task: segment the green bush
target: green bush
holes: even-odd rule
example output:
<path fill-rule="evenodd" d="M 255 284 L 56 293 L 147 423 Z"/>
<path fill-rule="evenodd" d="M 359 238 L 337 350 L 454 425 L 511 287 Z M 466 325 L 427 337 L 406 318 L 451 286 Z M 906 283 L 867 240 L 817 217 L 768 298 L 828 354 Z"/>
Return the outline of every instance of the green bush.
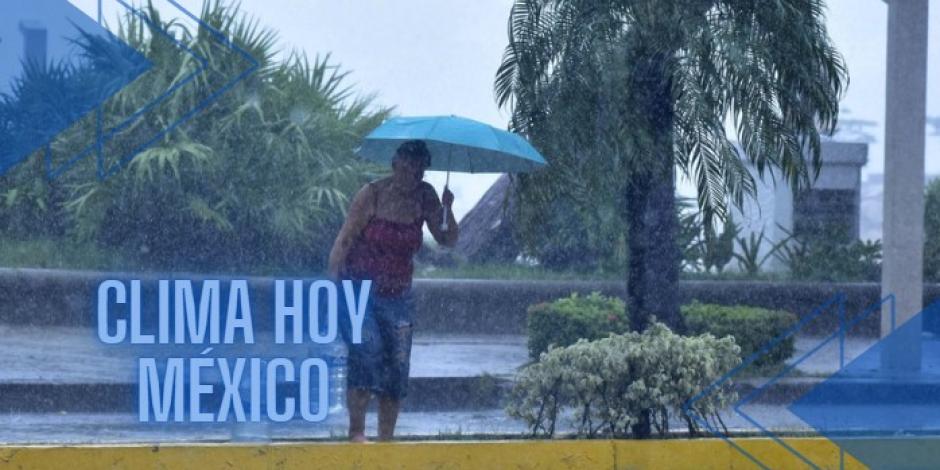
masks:
<path fill-rule="evenodd" d="M 926 192 L 925 211 L 925 231 L 926 237 L 924 255 L 924 276 L 927 281 L 940 282 L 940 179 L 936 179 L 929 184 Z"/>
<path fill-rule="evenodd" d="M 626 437 L 632 435 L 632 428 L 646 413 L 650 416 L 653 429 L 664 437 L 669 431 L 669 415 L 681 416 L 694 437 L 698 428 L 696 420 L 684 412 L 683 407 L 701 391 L 726 374 L 740 363 L 739 350 L 732 337 L 717 339 L 709 334 L 691 337 L 678 336 L 663 325 L 656 323 L 642 333 L 631 332 L 590 342 L 582 340 L 570 346 L 552 349 L 541 355 L 540 360 L 526 367 L 517 376 L 506 411 L 508 415 L 522 420 L 528 425 L 533 435 L 551 436 L 555 434 L 558 419 L 563 416 L 571 417 L 573 426 L 580 437 Z M 731 381 L 725 381 L 708 396 L 695 402 L 693 412 L 703 419 L 719 419 L 716 414 L 736 399 Z"/>
<path fill-rule="evenodd" d="M 596 292 L 586 296 L 573 295 L 552 302 L 533 305 L 528 310 L 528 346 L 531 359 L 536 359 L 552 345 L 562 347 L 576 343 L 579 339 L 594 340 L 603 338 L 611 334 L 619 334 L 629 331 L 629 320 L 623 300 L 613 297 L 607 297 Z M 742 356 L 746 358 L 792 327 L 798 318 L 787 312 L 742 306 L 723 306 L 694 302 L 681 308 L 689 333 L 694 335 L 708 333 L 718 337 L 733 336 L 741 348 Z M 754 364 L 759 367 L 781 364 L 794 353 L 793 338 L 789 338 L 773 348 Z"/>
<path fill-rule="evenodd" d="M 856 281 L 876 281 L 880 279 L 882 250 L 881 240 L 874 240 L 843 242 L 836 239 L 821 238 L 806 240 L 796 237 L 780 247 L 774 255 L 787 266 L 792 278 L 801 280 L 835 282 Z"/>
<path fill-rule="evenodd" d="M 527 321 L 529 354 L 532 359 L 536 359 L 552 345 L 561 347 L 573 344 L 580 339 L 594 340 L 602 338 L 611 333 L 622 333 L 630 330 L 624 302 L 618 298 L 606 297 L 595 291 L 587 296 L 580 296 L 576 293 L 549 303 L 540 303 L 529 307 Z"/>
<path fill-rule="evenodd" d="M 741 349 L 742 358 L 745 359 L 791 328 L 798 320 L 792 313 L 745 306 L 724 306 L 696 302 L 680 307 L 690 334 L 710 333 L 718 337 L 733 336 Z M 794 338 L 791 336 L 771 348 L 753 364 L 759 367 L 781 364 L 794 353 Z"/>

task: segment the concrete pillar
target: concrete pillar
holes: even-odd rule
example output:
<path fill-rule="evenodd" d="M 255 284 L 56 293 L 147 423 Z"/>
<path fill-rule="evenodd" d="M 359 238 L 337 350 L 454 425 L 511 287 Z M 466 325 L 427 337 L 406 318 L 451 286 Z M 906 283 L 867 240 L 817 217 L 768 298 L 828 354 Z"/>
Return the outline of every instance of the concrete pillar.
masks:
<path fill-rule="evenodd" d="M 885 0 L 888 5 L 885 143 L 885 162 L 882 296 L 893 294 L 896 299 L 896 325 L 892 325 L 891 306 L 886 304 L 882 309 L 881 330 L 883 337 L 892 331 L 893 326 L 900 326 L 923 309 L 924 196 L 928 9 L 928 0 Z M 910 335 L 884 348 L 882 355 L 882 369 L 898 371 L 919 370 L 921 353 L 920 340 L 920 328 L 911 325 Z"/>

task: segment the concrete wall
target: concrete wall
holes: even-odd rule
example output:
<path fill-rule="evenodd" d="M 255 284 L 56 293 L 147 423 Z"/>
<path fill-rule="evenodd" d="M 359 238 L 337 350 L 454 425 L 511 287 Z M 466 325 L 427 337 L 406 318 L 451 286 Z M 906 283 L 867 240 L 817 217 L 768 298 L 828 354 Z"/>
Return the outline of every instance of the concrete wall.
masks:
<path fill-rule="evenodd" d="M 415 290 L 418 297 L 417 321 L 420 330 L 440 332 L 519 333 L 525 332 L 525 310 L 528 305 L 569 295 L 573 292 L 587 293 L 599 291 L 607 295 L 624 296 L 625 290 L 619 282 L 498 281 L 482 280 L 425 280 L 416 282 Z M 839 293 L 845 296 L 845 318 L 853 319 L 879 300 L 880 288 L 877 283 L 822 283 L 743 281 L 681 281 L 678 294 L 683 303 L 697 301 L 727 305 L 745 305 L 789 311 L 801 317 L 812 314 L 817 307 Z M 833 307 L 806 324 L 806 332 L 827 334 L 834 331 L 840 317 Z M 849 332 L 854 335 L 878 335 L 878 312 L 869 315 Z M 940 300 L 940 284 L 925 286 L 925 303 Z"/>
<path fill-rule="evenodd" d="M 414 286 L 417 304 L 416 320 L 419 331 L 439 333 L 524 334 L 527 305 L 569 295 L 573 292 L 587 293 L 598 291 L 608 295 L 624 295 L 623 285 L 617 282 L 569 281 L 432 280 L 418 280 Z M 0 324 L 37 325 L 94 326 L 96 288 L 103 279 L 142 279 L 144 317 L 154 318 L 157 274 L 139 275 L 29 269 L 0 269 Z M 812 313 L 813 309 L 838 293 L 846 295 L 846 316 L 851 318 L 879 299 L 880 288 L 877 283 L 822 284 L 787 282 L 727 281 L 682 281 L 678 294 L 684 303 L 692 300 L 729 305 L 748 305 L 786 310 L 802 316 Z M 263 331 L 271 327 L 274 278 L 248 278 L 252 289 L 252 305 L 255 316 L 255 327 Z M 839 317 L 833 311 L 820 316 L 819 320 L 807 325 L 809 331 L 831 332 Z M 878 317 L 875 313 L 851 333 L 873 335 L 878 333 Z M 940 299 L 940 284 L 925 285 L 925 304 Z M 200 280 L 206 276 L 176 274 L 177 278 Z"/>

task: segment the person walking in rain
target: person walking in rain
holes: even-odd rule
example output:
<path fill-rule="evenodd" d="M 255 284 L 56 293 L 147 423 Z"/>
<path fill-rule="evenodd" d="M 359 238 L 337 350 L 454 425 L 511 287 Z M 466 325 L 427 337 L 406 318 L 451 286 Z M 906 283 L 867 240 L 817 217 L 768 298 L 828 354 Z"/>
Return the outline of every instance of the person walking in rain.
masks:
<path fill-rule="evenodd" d="M 424 140 L 409 140 L 399 146 L 392 161 L 392 175 L 365 185 L 355 196 L 348 210 L 346 219 L 334 243 L 329 260 L 329 275 L 334 279 L 371 280 L 373 284 L 370 306 L 362 327 L 362 343 L 353 345 L 348 339 L 348 329 L 343 327 L 348 347 L 347 404 L 349 415 L 349 439 L 355 442 L 365 442 L 365 414 L 373 393 L 379 398 L 378 440 L 390 440 L 393 436 L 401 404 L 407 393 L 413 328 L 412 317 L 414 306 L 411 290 L 414 256 L 422 246 L 425 223 L 436 241 L 443 246 L 453 247 L 458 239 L 458 228 L 451 209 L 455 197 L 446 187 L 440 199 L 432 185 L 423 181 L 424 173 L 431 163 L 431 155 Z"/>

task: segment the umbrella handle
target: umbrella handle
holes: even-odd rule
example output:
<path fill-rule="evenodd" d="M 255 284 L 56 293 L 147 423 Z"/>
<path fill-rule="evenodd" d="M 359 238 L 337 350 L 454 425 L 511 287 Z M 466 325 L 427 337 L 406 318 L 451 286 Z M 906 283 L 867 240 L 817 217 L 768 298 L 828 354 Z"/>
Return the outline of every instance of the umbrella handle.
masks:
<path fill-rule="evenodd" d="M 442 230 L 447 231 L 449 230 L 448 217 L 448 208 L 442 205 L 443 211 L 443 222 L 441 226 Z M 444 192 L 448 191 L 450 171 L 447 171 L 447 173 L 445 185 Z M 443 197 L 443 192 L 442 195 Z"/>

